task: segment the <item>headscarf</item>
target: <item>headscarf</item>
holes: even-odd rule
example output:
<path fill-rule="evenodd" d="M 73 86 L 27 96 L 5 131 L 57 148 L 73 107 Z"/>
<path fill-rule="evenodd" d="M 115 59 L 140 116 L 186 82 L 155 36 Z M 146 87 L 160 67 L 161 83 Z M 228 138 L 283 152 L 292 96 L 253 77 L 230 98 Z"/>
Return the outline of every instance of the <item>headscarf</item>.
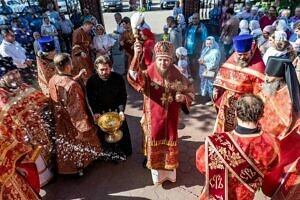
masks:
<path fill-rule="evenodd" d="M 239 28 L 242 29 L 248 29 L 249 28 L 249 24 L 247 20 L 241 20 L 239 24 Z"/>
<path fill-rule="evenodd" d="M 270 35 L 274 33 L 276 28 L 272 25 L 268 25 L 264 27 L 263 32 L 268 32 Z"/>
<path fill-rule="evenodd" d="M 270 56 L 268 59 L 267 66 L 266 64 L 265 74 L 267 75 L 284 79 L 287 85 L 289 92 L 290 97 L 293 105 L 293 109 L 296 113 L 300 113 L 300 91 L 299 84 L 296 73 L 295 68 L 292 64 L 291 60 L 287 58 L 278 57 L 274 56 Z"/>
<path fill-rule="evenodd" d="M 276 24 L 276 30 L 279 31 L 286 31 L 288 27 L 286 21 L 281 19 L 277 21 Z"/>
<path fill-rule="evenodd" d="M 178 22 L 177 20 L 178 24 L 186 24 L 184 15 L 182 14 L 178 14 L 177 18 Z"/>
<path fill-rule="evenodd" d="M 202 57 L 207 54 L 210 50 L 215 49 L 219 49 L 219 45 L 218 44 L 213 36 L 209 36 L 205 39 L 207 40 L 211 40 L 212 42 L 212 46 L 210 47 L 211 48 L 205 46 L 205 44 L 206 43 L 202 44 L 206 47 L 204 47 L 201 53 L 201 57 Z"/>
<path fill-rule="evenodd" d="M 258 21 L 256 20 L 251 20 L 249 24 L 249 28 L 252 32 L 253 31 L 257 29 L 260 29 L 260 25 Z"/>
<path fill-rule="evenodd" d="M 287 41 L 287 35 L 285 31 L 275 31 L 274 33 L 275 39 L 274 37 L 275 42 L 282 41 Z"/>

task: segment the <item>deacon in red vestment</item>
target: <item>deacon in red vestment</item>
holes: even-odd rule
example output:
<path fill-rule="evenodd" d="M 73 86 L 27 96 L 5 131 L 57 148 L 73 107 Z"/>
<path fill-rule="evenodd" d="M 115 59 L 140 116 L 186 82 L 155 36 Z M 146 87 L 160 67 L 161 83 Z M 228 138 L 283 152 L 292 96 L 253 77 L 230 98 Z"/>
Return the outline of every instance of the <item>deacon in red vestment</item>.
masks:
<path fill-rule="evenodd" d="M 20 74 L 9 57 L 1 57 L 0 62 L 0 135 L 13 138 L 20 142 L 24 142 L 25 141 L 34 147 L 40 149 L 41 156 L 37 155 L 36 163 L 38 168 L 41 186 L 42 186 L 49 182 L 53 175 L 50 171 L 53 163 L 52 160 L 53 146 L 51 137 L 53 133 L 51 121 L 51 115 L 48 98 L 45 97 L 42 92 L 22 83 L 22 80 Z"/>
<path fill-rule="evenodd" d="M 38 42 L 40 49 L 36 57 L 37 64 L 38 78 L 38 82 L 40 87 L 42 91 L 45 96 L 49 97 L 49 95 L 48 84 L 50 79 L 55 73 L 55 68 L 53 63 L 53 59 L 56 52 L 55 49 L 55 45 L 53 37 L 47 36 L 39 39 Z"/>
<path fill-rule="evenodd" d="M 266 73 L 266 79 L 264 84 L 263 84 L 261 96 L 264 98 L 265 102 L 264 116 L 260 121 L 261 128 L 268 133 L 280 140 L 280 163 L 265 177 L 263 187 L 263 192 L 269 196 L 278 199 L 284 196 L 282 199 L 300 199 L 300 194 L 294 193 L 295 189 L 300 190 L 299 182 L 300 178 L 299 173 L 300 169 L 299 165 L 300 151 L 300 116 L 300 93 L 299 84 L 295 70 L 290 59 L 283 57 L 279 57 L 271 56 L 268 60 L 265 73 Z"/>
<path fill-rule="evenodd" d="M 178 134 L 177 130 L 179 118 L 180 108 L 186 113 L 189 113 L 189 107 L 194 97 L 194 90 L 191 84 L 172 63 L 174 48 L 170 42 L 162 41 L 155 45 L 154 50 L 156 58 L 155 62 L 148 66 L 147 70 L 141 70 L 139 61 L 142 51 L 142 47 L 140 43 L 135 43 L 134 49 L 135 53 L 128 74 L 128 80 L 133 87 L 144 95 L 144 102 L 143 115 L 141 120 L 141 124 L 143 132 L 144 142 L 144 152 L 147 159 L 147 167 L 151 169 L 153 182 L 155 185 L 167 180 L 174 182 L 176 181 L 176 169 L 179 165 L 178 150 Z"/>
<path fill-rule="evenodd" d="M 54 105 L 54 109 L 56 136 L 56 156 L 58 173 L 63 174 L 77 174 L 82 175 L 82 170 L 90 164 L 94 160 L 98 158 L 101 150 L 100 143 L 97 134 L 97 129 L 93 122 L 93 118 L 88 108 L 83 89 L 80 84 L 71 76 L 72 64 L 70 56 L 64 53 L 55 55 L 54 59 L 54 63 L 58 72 L 58 73 L 51 78 L 49 82 L 49 92 Z"/>
<path fill-rule="evenodd" d="M 207 199 L 242 200 L 253 200 L 256 191 L 262 184 L 264 174 L 277 164 L 279 147 L 276 139 L 258 128 L 257 123 L 263 113 L 263 103 L 260 98 L 252 94 L 245 94 L 236 101 L 237 127 L 232 131 L 215 134 L 207 138 L 205 144 L 200 146 L 196 153 L 196 165 L 199 171 L 206 175 L 206 181 L 204 189 L 200 197 L 201 200 Z"/>
<path fill-rule="evenodd" d="M 93 70 L 92 49 L 92 39 L 90 33 L 94 25 L 91 19 L 87 18 L 84 22 L 83 25 L 74 31 L 72 37 L 72 60 L 73 64 L 72 75 L 74 76 L 78 74 L 79 73 L 81 69 L 86 69 L 87 73 L 85 77 L 84 76 L 85 83 L 89 77 L 93 74 Z"/>
<path fill-rule="evenodd" d="M 38 194 L 40 189 L 38 173 L 34 162 L 30 158 L 30 154 L 32 153 L 32 149 L 21 142 L 19 142 L 15 139 L 0 135 L 0 152 L 1 156 L 0 169 L 0 199 L 7 200 L 15 200 L 19 199 L 30 200 L 38 200 L 42 198 Z"/>
<path fill-rule="evenodd" d="M 264 79 L 264 72 L 265 66 L 259 52 L 256 48 L 251 49 L 253 38 L 251 35 L 241 35 L 233 38 L 233 42 L 235 50 L 235 52 L 220 68 L 216 77 L 214 81 L 214 88 L 213 99 L 214 103 L 218 110 L 218 112 L 215 127 L 215 132 L 223 132 L 234 130 L 236 123 L 234 104 L 241 94 L 247 93 L 251 93 L 255 94 L 259 91 L 261 83 L 263 83 Z"/>

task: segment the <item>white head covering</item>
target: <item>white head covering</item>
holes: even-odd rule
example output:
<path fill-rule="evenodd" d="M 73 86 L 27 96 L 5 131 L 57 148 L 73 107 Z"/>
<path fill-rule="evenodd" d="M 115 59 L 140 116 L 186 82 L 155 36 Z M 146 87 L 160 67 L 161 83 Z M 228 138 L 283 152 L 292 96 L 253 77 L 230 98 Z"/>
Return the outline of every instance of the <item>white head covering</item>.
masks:
<path fill-rule="evenodd" d="M 180 13 L 181 14 L 178 14 L 177 19 L 178 21 L 177 20 L 178 24 L 185 24 L 185 19 L 184 15 Z"/>
<path fill-rule="evenodd" d="M 184 47 L 180 47 L 176 49 L 176 54 L 183 56 L 187 56 L 187 49 Z"/>
<path fill-rule="evenodd" d="M 258 11 L 259 12 L 263 13 L 264 15 L 265 13 L 265 9 L 263 8 L 259 8 Z"/>
<path fill-rule="evenodd" d="M 275 34 L 275 40 L 274 38 L 275 42 L 278 41 L 287 41 L 287 35 L 285 31 L 275 31 L 274 36 Z"/>
<path fill-rule="evenodd" d="M 256 20 L 251 20 L 249 24 L 249 29 L 252 31 L 258 29 L 260 29 L 260 25 L 258 21 Z"/>
<path fill-rule="evenodd" d="M 239 28 L 242 29 L 248 29 L 249 28 L 249 24 L 247 20 L 241 20 L 239 24 Z"/>
<path fill-rule="evenodd" d="M 276 30 L 279 31 L 286 31 L 287 29 L 287 25 L 286 21 L 281 19 L 281 20 L 278 21 L 276 26 Z"/>
<path fill-rule="evenodd" d="M 256 6 L 252 6 L 251 10 L 255 10 L 258 11 L 258 7 Z"/>

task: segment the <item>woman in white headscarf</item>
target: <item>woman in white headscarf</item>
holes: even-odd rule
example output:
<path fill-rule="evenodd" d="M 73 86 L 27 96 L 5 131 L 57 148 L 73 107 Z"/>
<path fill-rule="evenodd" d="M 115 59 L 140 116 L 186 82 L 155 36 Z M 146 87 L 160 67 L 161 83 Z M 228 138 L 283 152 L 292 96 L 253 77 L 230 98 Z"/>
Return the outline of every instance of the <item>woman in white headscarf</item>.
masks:
<path fill-rule="evenodd" d="M 258 47 L 260 51 L 262 56 L 264 55 L 267 50 L 270 46 L 270 44 L 269 39 L 274 32 L 275 31 L 275 27 L 271 25 L 268 25 L 264 27 L 263 31 L 263 35 L 264 39 L 261 44 L 258 45 Z"/>
<path fill-rule="evenodd" d="M 208 37 L 207 37 L 205 42 L 205 46 L 202 51 L 199 60 L 198 60 L 200 65 L 199 68 L 199 76 L 201 81 L 200 86 L 200 90 L 201 88 L 200 94 L 205 97 L 208 93 L 208 95 L 212 100 L 213 88 L 213 81 L 216 73 L 219 68 L 220 60 L 221 56 L 220 52 L 219 47 L 214 37 L 210 36 Z M 208 101 L 207 105 L 212 105 L 212 101 Z"/>
<path fill-rule="evenodd" d="M 263 33 L 260 27 L 260 25 L 258 21 L 256 20 L 251 20 L 249 24 L 249 28 L 251 32 L 250 34 L 253 35 L 254 39 L 259 46 L 264 40 L 262 33 L 263 35 Z"/>
<path fill-rule="evenodd" d="M 250 34 L 249 29 L 249 25 L 247 20 L 241 20 L 239 24 L 239 27 L 240 31 L 239 35 L 245 35 L 246 33 L 246 35 Z"/>
<path fill-rule="evenodd" d="M 43 15 L 43 23 L 41 27 L 41 36 L 49 36 L 53 37 L 55 44 L 55 48 L 57 53 L 60 53 L 61 51 L 61 50 L 58 37 L 58 32 L 54 25 L 50 23 L 50 20 L 48 16 L 47 15 Z"/>
<path fill-rule="evenodd" d="M 282 31 L 286 32 L 287 36 L 288 41 L 291 35 L 291 32 L 288 27 L 288 25 L 286 21 L 287 20 L 281 19 L 277 20 L 271 25 L 274 25 L 276 27 L 276 31 Z"/>
<path fill-rule="evenodd" d="M 186 28 L 186 24 L 184 15 L 182 14 L 178 14 L 177 18 L 177 22 L 178 26 L 177 27 L 181 30 L 183 37 L 185 34 Z"/>
<path fill-rule="evenodd" d="M 111 50 L 114 45 L 116 41 L 116 40 L 112 38 L 109 34 L 106 34 L 103 25 L 99 24 L 97 24 L 95 28 L 96 28 L 96 34 L 94 38 L 93 39 L 93 48 L 95 49 L 97 58 L 99 55 L 105 56 L 109 56 L 111 59 L 112 61 Z"/>
<path fill-rule="evenodd" d="M 296 54 L 292 47 L 292 46 L 287 39 L 287 35 L 286 32 L 282 31 L 275 31 L 273 35 L 269 38 L 270 44 L 271 45 L 269 49 L 266 52 L 263 57 L 263 60 L 266 66 L 269 57 L 272 56 L 274 56 L 288 58 L 292 60 L 294 60 L 296 56 Z"/>

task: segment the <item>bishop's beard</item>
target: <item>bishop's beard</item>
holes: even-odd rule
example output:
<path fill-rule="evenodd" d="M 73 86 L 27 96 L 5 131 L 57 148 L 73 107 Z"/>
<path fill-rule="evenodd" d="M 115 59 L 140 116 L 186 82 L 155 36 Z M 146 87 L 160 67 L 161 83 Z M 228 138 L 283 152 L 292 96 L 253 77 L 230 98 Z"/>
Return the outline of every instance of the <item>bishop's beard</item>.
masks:
<path fill-rule="evenodd" d="M 158 72 L 163 78 L 167 78 L 169 71 L 168 69 L 164 69 L 164 68 L 157 67 Z"/>
<path fill-rule="evenodd" d="M 262 91 L 265 96 L 270 96 L 274 95 L 279 88 L 282 82 L 281 80 L 275 80 L 269 83 L 265 82 L 266 83 L 263 83 L 262 87 Z"/>

